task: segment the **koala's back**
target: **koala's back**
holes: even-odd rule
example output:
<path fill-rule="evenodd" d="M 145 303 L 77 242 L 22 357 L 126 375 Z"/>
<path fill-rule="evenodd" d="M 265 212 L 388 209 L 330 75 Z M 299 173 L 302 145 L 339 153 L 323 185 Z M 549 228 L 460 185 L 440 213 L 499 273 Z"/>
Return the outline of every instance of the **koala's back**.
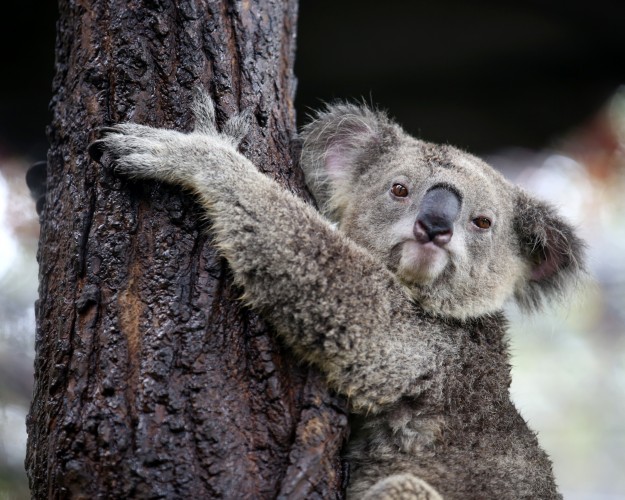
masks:
<path fill-rule="evenodd" d="M 549 459 L 509 398 L 510 370 L 505 330 L 506 319 L 499 314 L 468 322 L 442 320 L 418 313 L 415 326 L 424 331 L 424 322 L 429 324 L 427 332 L 437 338 L 437 345 L 448 347 L 431 354 L 436 357 L 437 368 L 423 393 L 416 397 L 403 398 L 379 414 L 353 419 L 353 432 L 347 455 L 352 467 L 348 497 L 359 498 L 377 482 L 399 470 L 406 470 L 430 484 L 445 498 L 496 498 L 500 499 L 539 498 L 561 498 L 556 489 Z"/>

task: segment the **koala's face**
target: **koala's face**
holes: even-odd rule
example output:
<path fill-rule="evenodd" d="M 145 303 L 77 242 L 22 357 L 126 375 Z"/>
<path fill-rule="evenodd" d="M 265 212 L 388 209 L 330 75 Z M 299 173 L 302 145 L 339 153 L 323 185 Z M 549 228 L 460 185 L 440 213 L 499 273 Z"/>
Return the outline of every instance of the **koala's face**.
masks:
<path fill-rule="evenodd" d="M 428 144 L 406 136 L 401 138 L 392 148 L 378 156 L 359 158 L 361 174 L 350 177 L 342 188 L 350 188 L 350 195 L 343 200 L 344 204 L 338 212 L 340 229 L 386 264 L 410 290 L 413 295 L 426 309 L 458 317 L 475 316 L 501 308 L 503 302 L 513 294 L 517 283 L 530 274 L 529 264 L 521 258 L 518 239 L 514 231 L 514 199 L 517 191 L 490 167 L 478 159 L 451 147 Z"/>
<path fill-rule="evenodd" d="M 330 109 L 305 128 L 302 164 L 309 185 L 322 209 L 339 224 L 340 230 L 369 251 L 395 273 L 421 305 L 432 313 L 464 319 L 499 310 L 507 299 L 514 296 L 521 305 L 529 308 L 539 306 L 544 293 L 562 291 L 564 282 L 580 270 L 582 246 L 570 227 L 556 216 L 551 208 L 531 198 L 478 158 L 451 147 L 434 145 L 412 138 L 382 114 L 351 106 L 337 106 Z"/>

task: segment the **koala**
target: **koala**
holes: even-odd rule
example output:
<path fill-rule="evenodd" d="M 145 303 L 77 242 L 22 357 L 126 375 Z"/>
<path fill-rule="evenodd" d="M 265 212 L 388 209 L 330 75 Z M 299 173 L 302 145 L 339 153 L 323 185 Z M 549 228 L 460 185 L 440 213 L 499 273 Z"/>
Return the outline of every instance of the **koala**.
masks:
<path fill-rule="evenodd" d="M 235 116 L 218 132 L 212 100 L 203 93 L 194 102 L 195 128 L 190 134 L 127 123 L 103 129 L 101 137 L 89 147 L 92 156 L 124 176 L 172 183 L 192 191 L 207 213 L 218 250 L 228 261 L 247 304 L 262 314 L 302 362 L 314 364 L 324 374 L 330 387 L 348 398 L 353 431 L 345 453 L 352 467 L 347 498 L 418 499 L 559 499 L 549 459 L 509 398 L 510 362 L 506 337 L 507 322 L 501 308 L 512 299 L 527 311 L 538 310 L 547 300 L 560 296 L 583 274 L 583 242 L 553 208 L 522 191 L 480 159 L 448 145 L 436 145 L 411 137 L 383 112 L 351 104 L 332 105 L 319 112 L 302 131 L 301 166 L 319 210 L 285 190 L 236 150 L 246 131 L 246 116 Z"/>

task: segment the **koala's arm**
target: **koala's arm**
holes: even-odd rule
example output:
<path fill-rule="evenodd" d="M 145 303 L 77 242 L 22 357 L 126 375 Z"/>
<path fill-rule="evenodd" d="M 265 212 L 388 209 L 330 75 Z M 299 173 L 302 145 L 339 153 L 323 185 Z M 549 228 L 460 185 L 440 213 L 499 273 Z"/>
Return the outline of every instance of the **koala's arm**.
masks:
<path fill-rule="evenodd" d="M 218 133 L 215 129 L 212 102 L 207 98 L 196 105 L 197 129 L 189 134 L 131 124 L 123 124 L 105 130 L 105 136 L 94 144 L 92 150 L 112 163 L 117 171 L 130 177 L 156 179 L 184 186 L 196 194 L 210 217 L 216 245 L 229 262 L 237 283 L 243 287 L 246 302 L 263 314 L 301 358 L 318 366 L 337 390 L 349 396 L 354 411 L 373 411 L 406 395 L 420 392 L 421 386 L 433 369 L 431 356 L 426 356 L 428 340 L 420 338 L 418 331 L 407 331 L 406 322 L 397 320 L 413 307 L 393 275 L 364 250 L 338 232 L 314 209 L 257 170 L 254 165 L 235 149 L 244 134 L 242 120 L 237 118 L 225 126 L 226 132 Z"/>

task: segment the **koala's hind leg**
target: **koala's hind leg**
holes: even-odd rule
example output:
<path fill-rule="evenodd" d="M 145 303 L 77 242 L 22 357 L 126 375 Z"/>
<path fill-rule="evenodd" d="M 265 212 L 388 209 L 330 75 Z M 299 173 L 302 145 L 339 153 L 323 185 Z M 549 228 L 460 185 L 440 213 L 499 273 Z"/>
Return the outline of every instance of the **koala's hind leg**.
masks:
<path fill-rule="evenodd" d="M 365 493 L 363 500 L 442 500 L 441 495 L 435 491 L 432 487 L 422 480 L 409 473 L 390 476 L 378 482 Z"/>

